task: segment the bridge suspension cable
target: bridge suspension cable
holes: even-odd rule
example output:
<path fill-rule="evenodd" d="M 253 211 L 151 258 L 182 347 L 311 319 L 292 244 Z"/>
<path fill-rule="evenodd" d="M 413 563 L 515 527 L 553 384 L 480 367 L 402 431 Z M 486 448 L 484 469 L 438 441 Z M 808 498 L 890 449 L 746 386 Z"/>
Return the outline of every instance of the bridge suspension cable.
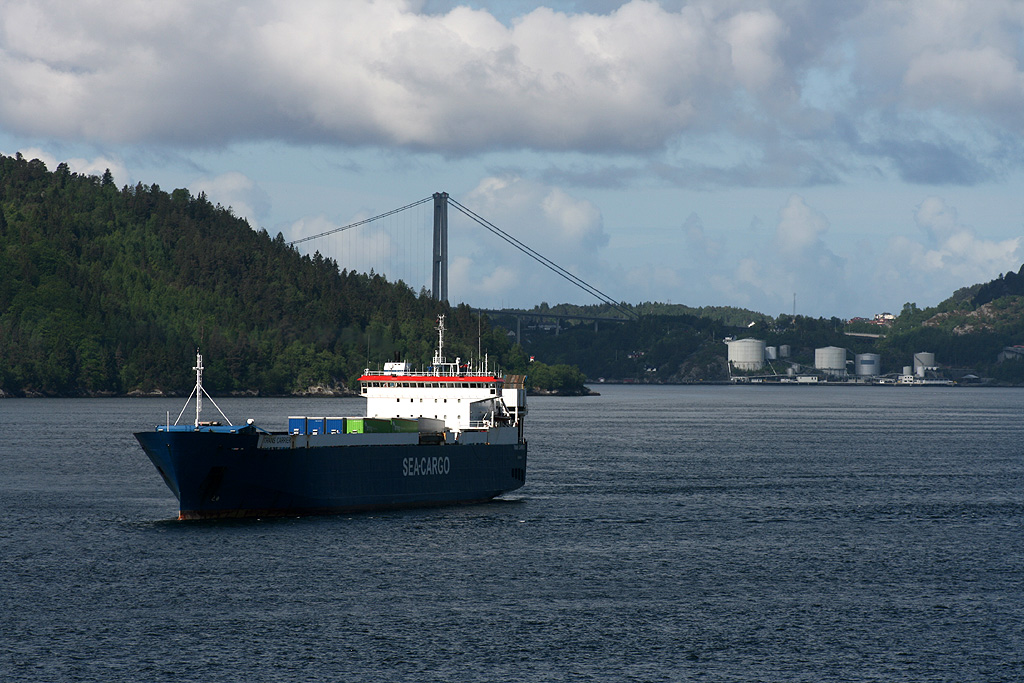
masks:
<path fill-rule="evenodd" d="M 637 318 L 636 313 L 624 308 L 612 298 L 523 243 L 461 204 L 457 201 L 449 197 L 448 202 L 465 215 L 508 243 L 573 284 L 607 304 L 628 318 Z"/>
<path fill-rule="evenodd" d="M 623 307 L 611 297 L 541 254 L 453 199 L 445 193 L 438 193 L 373 217 L 320 233 L 288 242 L 292 246 L 338 233 L 376 221 L 431 201 L 435 201 L 435 213 L 437 213 L 437 201 L 440 196 L 442 206 L 450 204 L 469 218 L 550 270 L 606 304 L 627 318 L 636 319 L 637 314 Z M 446 217 L 442 219 L 444 224 L 440 238 L 438 236 L 438 220 L 435 215 L 435 261 L 439 258 L 447 261 L 447 240 Z M 437 283 L 438 275 L 434 276 L 434 286 L 435 298 L 447 299 L 447 272 L 440 276 L 444 284 Z M 442 245 L 437 244 L 439 238 Z M 445 217 L 447 211 L 442 211 Z"/>
<path fill-rule="evenodd" d="M 327 231 L 322 233 L 301 238 L 288 243 L 291 246 L 323 237 L 363 225 L 398 213 L 433 200 L 433 196 L 431 196 L 392 210 L 374 217 L 366 219 Z"/>

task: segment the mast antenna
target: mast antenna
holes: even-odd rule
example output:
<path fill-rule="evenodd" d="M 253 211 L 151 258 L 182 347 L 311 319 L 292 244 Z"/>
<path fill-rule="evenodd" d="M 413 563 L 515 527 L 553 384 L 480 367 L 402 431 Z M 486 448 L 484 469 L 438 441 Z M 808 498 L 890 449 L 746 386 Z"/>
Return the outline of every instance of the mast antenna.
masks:
<path fill-rule="evenodd" d="M 226 423 L 230 426 L 231 422 L 226 416 L 216 403 L 205 390 L 202 385 L 202 376 L 204 368 L 202 362 L 202 356 L 198 348 L 197 350 L 196 357 L 196 366 L 192 369 L 196 371 L 196 383 L 188 400 L 191 400 L 192 396 L 196 396 L 196 408 L 194 428 L 198 429 L 201 421 L 200 418 L 202 410 L 202 400 L 204 395 L 211 401 Z M 189 406 L 187 401 L 174 424 L 177 425 L 186 408 Z"/>
<path fill-rule="evenodd" d="M 196 413 L 194 426 L 198 428 L 200 421 L 200 417 L 202 410 L 202 397 L 205 392 L 202 386 L 202 376 L 203 372 L 202 355 L 197 348 L 196 361 L 196 366 L 192 368 L 196 373 L 196 386 L 195 390 L 196 398 Z"/>
<path fill-rule="evenodd" d="M 444 337 L 444 332 L 445 328 L 444 323 L 445 316 L 443 314 L 438 316 L 438 324 L 437 328 L 438 332 L 438 345 L 434 360 L 434 365 L 437 366 L 445 362 L 443 351 Z"/>

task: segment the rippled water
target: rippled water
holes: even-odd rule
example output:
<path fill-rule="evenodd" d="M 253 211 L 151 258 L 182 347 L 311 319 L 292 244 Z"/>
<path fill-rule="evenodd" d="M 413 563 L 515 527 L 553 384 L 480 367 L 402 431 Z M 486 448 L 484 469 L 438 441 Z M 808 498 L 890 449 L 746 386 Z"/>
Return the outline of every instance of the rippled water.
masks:
<path fill-rule="evenodd" d="M 0 679 L 7 681 L 471 680 L 1017 681 L 1024 670 L 1024 391 L 885 387 L 600 387 L 600 398 L 531 398 L 528 485 L 503 501 L 467 507 L 336 517 L 189 523 L 174 522 L 175 501 L 130 435 L 180 411 L 177 400 L 0 400 Z M 283 428 L 286 414 L 358 414 L 360 400 L 222 400 L 227 415 Z"/>

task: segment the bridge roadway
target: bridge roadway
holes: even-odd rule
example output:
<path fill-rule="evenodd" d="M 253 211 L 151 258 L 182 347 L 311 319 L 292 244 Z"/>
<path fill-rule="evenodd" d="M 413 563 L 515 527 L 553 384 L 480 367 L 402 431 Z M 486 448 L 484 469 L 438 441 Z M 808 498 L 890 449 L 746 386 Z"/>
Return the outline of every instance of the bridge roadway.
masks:
<path fill-rule="evenodd" d="M 511 309 L 492 309 L 470 308 L 475 313 L 485 313 L 491 316 L 516 316 L 516 335 L 517 343 L 521 343 L 521 318 L 533 318 L 537 319 L 552 318 L 556 321 L 555 333 L 558 334 L 560 330 L 559 322 L 563 320 L 575 320 L 594 321 L 594 332 L 598 331 L 598 322 L 610 322 L 619 323 L 630 322 L 629 318 L 623 318 L 554 313 L 549 312 L 526 311 Z"/>

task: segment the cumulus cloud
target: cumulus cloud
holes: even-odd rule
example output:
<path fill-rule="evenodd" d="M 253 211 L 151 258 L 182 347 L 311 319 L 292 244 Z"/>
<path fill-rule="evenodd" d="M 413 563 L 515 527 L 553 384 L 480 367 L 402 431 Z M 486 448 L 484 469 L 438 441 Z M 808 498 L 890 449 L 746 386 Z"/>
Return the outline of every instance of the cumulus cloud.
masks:
<path fill-rule="evenodd" d="M 824 214 L 810 206 L 802 196 L 793 194 L 779 211 L 774 233 L 765 235 L 753 234 L 743 249 L 729 255 L 728 264 L 709 274 L 707 282 L 708 290 L 702 297 L 773 314 L 791 312 L 794 294 L 799 300 L 799 313 L 812 316 L 833 315 L 838 310 L 849 310 L 855 289 L 860 286 L 848 271 L 848 259 L 832 251 L 825 240 L 831 224 Z"/>
<path fill-rule="evenodd" d="M 91 159 L 78 158 L 58 159 L 51 154 L 39 148 L 32 147 L 18 150 L 26 159 L 38 159 L 44 162 L 48 170 L 53 171 L 61 163 L 66 163 L 70 171 L 82 175 L 101 176 L 109 169 L 116 184 L 124 184 L 128 182 L 129 176 L 124 164 L 117 160 L 101 156 Z"/>
<path fill-rule="evenodd" d="M 517 145 L 556 148 L 652 148 L 696 117 L 706 94 L 730 69 L 727 45 L 698 12 L 669 13 L 653 3 L 632 2 L 609 15 L 566 15 L 539 7 L 507 27 L 488 13 L 459 6 L 442 15 L 419 14 L 402 1 L 281 3 L 269 0 L 238 5 L 185 2 L 137 7 L 7 1 L 0 45 L 0 80 L 7 87 L 0 109 L 2 125 L 25 133 L 124 142 L 156 139 L 201 145 L 250 138 L 317 140 L 346 144 L 380 144 L 461 151 Z"/>
<path fill-rule="evenodd" d="M 960 282 L 959 286 L 987 281 L 1009 270 L 1017 270 L 1024 257 L 1021 250 L 1022 238 L 1017 237 L 999 241 L 985 239 L 978 236 L 975 230 L 960 221 L 956 210 L 939 197 L 928 197 L 917 209 L 915 221 L 925 236 L 924 241 L 914 241 L 904 237 L 895 239 L 892 246 L 906 264 L 920 276 L 933 277 L 937 274 L 942 282 Z"/>
<path fill-rule="evenodd" d="M 877 254 L 862 242 L 849 245 L 856 253 L 835 252 L 829 241 L 830 220 L 796 194 L 781 208 L 773 239 L 767 242 L 754 241 L 746 251 L 735 254 L 728 277 L 709 269 L 708 290 L 701 297 L 707 300 L 722 300 L 768 313 L 790 312 L 794 293 L 797 298 L 797 313 L 816 316 L 869 314 L 897 308 L 906 300 L 917 301 L 923 306 L 935 305 L 965 285 L 985 282 L 1005 272 L 1018 269 L 1024 258 L 1024 238 L 993 240 L 981 237 L 959 218 L 957 209 L 936 196 L 925 199 L 917 208 L 913 216 L 918 238 L 902 234 L 892 237 Z M 907 297 L 896 302 L 893 296 Z"/>
<path fill-rule="evenodd" d="M 601 214 L 591 202 L 574 197 L 562 189 L 519 177 L 486 177 L 460 202 L 545 258 L 600 289 L 604 281 L 610 280 L 609 269 L 603 258 L 603 251 L 609 240 Z M 468 301 L 486 301 L 488 306 L 496 306 L 516 300 L 519 306 L 529 302 L 568 300 L 567 293 L 575 300 L 580 298 L 580 290 L 545 266 L 517 250 L 483 228 L 450 208 L 449 213 L 449 252 L 454 266 L 449 268 L 450 288 L 453 297 Z"/>
<path fill-rule="evenodd" d="M 72 3 L 65 0 L 5 0 L 0 28 L 0 127 L 19 134 L 100 143 L 168 143 L 200 147 L 246 140 L 279 140 L 473 154 L 497 148 L 643 154 L 671 149 L 676 142 L 685 158 L 694 137 L 710 134 L 753 148 L 755 154 L 718 170 L 721 183 L 778 181 L 833 182 L 846 171 L 890 160 L 895 173 L 912 173 L 917 166 L 901 158 L 925 145 L 952 146 L 973 169 L 923 179 L 927 182 L 969 182 L 998 171 L 999 140 L 1024 131 L 1018 112 L 1024 102 L 1024 69 L 1018 56 L 1024 6 L 1011 0 L 894 3 L 870 0 L 824 9 L 815 1 L 697 0 L 674 9 L 644 0 L 588 11 L 556 11 L 542 6 L 500 21 L 494 12 L 461 6 L 431 12 L 405 0 L 215 3 L 188 0 L 172 3 Z M 958 135 L 966 121 L 979 133 L 970 141 Z M 842 91 L 842 101 L 821 96 Z"/>
<path fill-rule="evenodd" d="M 780 218 L 776 232 L 778 249 L 786 256 L 800 258 L 812 250 L 819 250 L 823 248 L 821 236 L 828 231 L 829 223 L 824 215 L 808 206 L 800 195 L 792 195 L 787 204 L 780 212 Z"/>
<path fill-rule="evenodd" d="M 589 201 L 575 198 L 562 189 L 517 176 L 484 178 L 465 198 L 464 203 L 482 215 L 498 217 L 499 227 L 552 258 L 575 261 L 593 254 L 608 243 L 608 236 L 604 230 L 603 219 L 598 209 Z"/>

